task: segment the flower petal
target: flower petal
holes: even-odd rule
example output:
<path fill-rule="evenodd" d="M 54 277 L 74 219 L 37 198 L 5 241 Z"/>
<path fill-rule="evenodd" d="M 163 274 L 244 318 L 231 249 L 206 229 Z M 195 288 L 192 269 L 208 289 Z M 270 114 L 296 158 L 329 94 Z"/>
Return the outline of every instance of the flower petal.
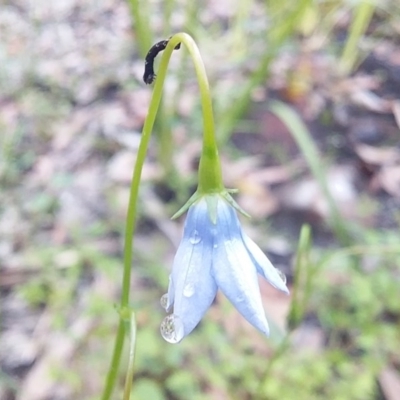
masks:
<path fill-rule="evenodd" d="M 197 325 L 214 300 L 217 290 L 217 286 L 211 274 L 212 259 L 213 237 L 209 232 L 211 227 L 214 227 L 209 218 L 206 204 L 204 200 L 201 200 L 191 207 L 186 220 L 183 238 L 174 260 L 168 293 L 168 307 L 174 306 L 173 314 L 180 319 L 183 324 L 184 330 L 184 336 L 188 335 Z"/>
<path fill-rule="evenodd" d="M 264 277 L 271 285 L 285 293 L 289 294 L 289 291 L 285 283 L 282 279 L 277 270 L 272 264 L 256 243 L 251 239 L 242 231 L 242 238 L 249 255 L 257 269 L 258 273 Z"/>
<path fill-rule="evenodd" d="M 213 264 L 212 268 L 214 276 L 218 286 L 224 294 L 238 310 L 246 320 L 262 332 L 267 335 L 269 334 L 269 329 L 262 303 L 258 282 L 257 271 L 255 266 L 242 240 L 240 223 L 236 214 L 235 210 L 222 200 L 218 205 L 217 234 L 213 252 Z"/>

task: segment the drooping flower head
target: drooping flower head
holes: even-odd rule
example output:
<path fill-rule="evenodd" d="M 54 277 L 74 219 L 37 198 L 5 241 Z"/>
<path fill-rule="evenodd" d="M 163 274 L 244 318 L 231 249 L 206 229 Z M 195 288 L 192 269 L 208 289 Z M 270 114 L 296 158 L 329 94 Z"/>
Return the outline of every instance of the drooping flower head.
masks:
<path fill-rule="evenodd" d="M 190 333 L 197 325 L 214 300 L 219 288 L 247 321 L 265 334 L 269 334 L 268 323 L 265 316 L 258 283 L 258 273 L 272 285 L 281 291 L 288 293 L 286 285 L 280 273 L 270 262 L 260 249 L 242 230 L 232 199 L 227 193 L 203 195 L 190 206 L 185 224 L 183 237 L 175 257 L 169 283 L 168 293 L 162 297 L 163 306 L 170 314 L 164 320 L 161 326 L 161 331 L 164 339 L 172 343 L 177 343 Z"/>
<path fill-rule="evenodd" d="M 150 50 L 146 58 L 144 78 L 146 83 L 153 83 L 155 76 L 152 63 L 159 52 L 165 49 L 159 68 L 151 104 L 155 104 L 150 120 L 154 123 L 154 114 L 161 99 L 161 86 L 164 79 L 169 58 L 173 51 L 184 45 L 192 56 L 199 85 L 203 119 L 203 144 L 199 163 L 197 191 L 178 214 L 188 210 L 188 215 L 185 225 L 183 238 L 174 261 L 167 294 L 162 297 L 162 304 L 170 314 L 164 320 L 161 327 L 162 336 L 169 342 L 177 343 L 190 333 L 197 325 L 214 299 L 219 288 L 245 318 L 263 333 L 268 334 L 269 330 L 262 304 L 257 275 L 260 274 L 279 290 L 289 292 L 279 273 L 272 265 L 256 244 L 248 236 L 243 233 L 235 210 L 242 212 L 224 187 L 215 131 L 210 89 L 203 62 L 199 50 L 191 37 L 184 33 L 179 33 L 166 40 L 156 43 Z"/>

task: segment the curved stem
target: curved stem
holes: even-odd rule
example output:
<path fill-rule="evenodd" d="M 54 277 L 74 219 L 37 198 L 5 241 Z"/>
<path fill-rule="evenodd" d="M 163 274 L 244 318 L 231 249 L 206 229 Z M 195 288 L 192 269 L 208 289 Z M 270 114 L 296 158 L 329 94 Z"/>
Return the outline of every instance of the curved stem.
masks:
<path fill-rule="evenodd" d="M 138 151 L 130 187 L 130 194 L 128 206 L 124 244 L 124 262 L 122 284 L 122 290 L 120 304 L 120 310 L 129 307 L 130 288 L 131 280 L 131 268 L 133 256 L 133 238 L 135 231 L 137 212 L 137 205 L 139 188 L 142 171 L 152 130 L 161 98 L 162 92 L 162 88 L 166 73 L 166 68 L 160 72 L 156 81 L 147 117 L 144 124 L 142 135 Z M 109 400 L 116 382 L 125 336 L 126 330 L 124 321 L 121 320 L 118 327 L 112 358 L 111 365 L 107 375 L 105 388 L 103 393 L 102 400 Z M 165 51 L 163 58 L 169 53 L 170 57 L 173 47 Z"/>
<path fill-rule="evenodd" d="M 224 188 L 222 181 L 222 176 L 215 133 L 214 120 L 210 90 L 205 68 L 198 48 L 191 36 L 185 33 L 178 33 L 171 38 L 167 47 L 171 46 L 172 50 L 178 43 L 183 43 L 188 50 L 193 60 L 197 77 L 200 93 L 203 118 L 203 146 L 199 169 L 199 177 L 198 192 L 203 193 L 221 192 Z M 161 71 L 163 59 L 160 66 Z"/>
<path fill-rule="evenodd" d="M 138 195 L 141 175 L 147 152 L 149 142 L 158 109 L 161 100 L 163 86 L 170 57 L 177 43 L 183 43 L 189 51 L 194 63 L 200 90 L 203 115 L 204 134 L 203 139 L 203 152 L 201 158 L 199 170 L 199 192 L 211 192 L 223 188 L 221 172 L 216 143 L 211 98 L 205 70 L 199 51 L 194 41 L 188 34 L 178 33 L 172 37 L 163 53 L 157 75 L 147 117 L 145 121 L 132 178 L 130 189 L 130 195 L 126 220 L 126 226 L 124 242 L 124 261 L 121 298 L 120 303 L 120 319 L 115 342 L 111 364 L 106 379 L 105 388 L 101 400 L 109 400 L 116 382 L 118 370 L 122 353 L 126 330 L 126 326 L 131 323 L 131 316 L 128 312 L 131 280 L 131 269 L 133 254 L 133 239 L 136 224 Z"/>

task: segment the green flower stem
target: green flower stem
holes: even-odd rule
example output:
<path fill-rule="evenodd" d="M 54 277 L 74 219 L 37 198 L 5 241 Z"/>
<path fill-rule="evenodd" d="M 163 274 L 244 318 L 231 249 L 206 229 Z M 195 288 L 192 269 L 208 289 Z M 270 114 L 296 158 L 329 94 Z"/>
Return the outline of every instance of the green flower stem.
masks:
<path fill-rule="evenodd" d="M 129 359 L 128 368 L 126 376 L 123 400 L 129 400 L 130 398 L 132 384 L 134 372 L 134 358 L 135 354 L 136 336 L 136 326 L 135 317 L 131 318 L 130 331 L 130 340 Z"/>
<path fill-rule="evenodd" d="M 120 302 L 120 320 L 115 341 L 111 365 L 107 375 L 102 400 L 109 400 L 116 383 L 127 327 L 131 326 L 133 316 L 128 312 L 131 280 L 131 271 L 133 255 L 133 239 L 136 225 L 138 194 L 142 171 L 146 156 L 150 138 L 161 99 L 163 86 L 170 57 L 176 45 L 180 43 L 184 44 L 192 57 L 195 67 L 199 84 L 203 114 L 204 133 L 203 138 L 203 149 L 199 169 L 199 183 L 198 192 L 205 193 L 223 191 L 222 177 L 215 137 L 211 98 L 204 66 L 197 46 L 191 37 L 184 33 L 178 33 L 171 38 L 162 56 L 148 112 L 143 129 L 130 188 L 130 196 L 128 206 L 124 244 L 124 259 L 122 291 Z"/>
<path fill-rule="evenodd" d="M 125 331 L 125 321 L 120 319 L 118 327 L 112 356 L 111 363 L 109 370 L 107 374 L 106 381 L 103 393 L 101 399 L 104 400 L 110 400 L 114 386 L 117 378 L 119 365 L 124 343 Z"/>
<path fill-rule="evenodd" d="M 198 48 L 191 36 L 185 33 L 178 33 L 171 38 L 167 47 L 171 46 L 172 50 L 178 43 L 184 44 L 188 50 L 193 60 L 199 86 L 201 99 L 203 118 L 203 146 L 199 168 L 199 177 L 198 192 L 201 194 L 222 192 L 224 188 L 222 180 L 222 175 L 215 135 L 214 119 L 209 85 L 204 65 Z"/>
<path fill-rule="evenodd" d="M 130 11 L 132 16 L 133 26 L 133 30 L 135 34 L 135 42 L 137 45 L 140 56 L 144 59 L 147 53 L 153 42 L 153 37 L 149 28 L 151 12 L 150 5 L 146 2 L 138 0 L 129 0 Z M 158 118 L 156 122 L 156 127 L 155 132 L 158 136 L 157 141 L 157 154 L 159 161 L 163 167 L 164 177 L 169 177 L 173 172 L 171 166 L 172 146 L 170 122 L 170 116 L 168 111 L 161 101 L 158 111 Z M 173 0 L 168 0 L 168 4 L 164 6 L 164 31 L 169 31 L 170 19 L 171 10 L 173 6 Z"/>

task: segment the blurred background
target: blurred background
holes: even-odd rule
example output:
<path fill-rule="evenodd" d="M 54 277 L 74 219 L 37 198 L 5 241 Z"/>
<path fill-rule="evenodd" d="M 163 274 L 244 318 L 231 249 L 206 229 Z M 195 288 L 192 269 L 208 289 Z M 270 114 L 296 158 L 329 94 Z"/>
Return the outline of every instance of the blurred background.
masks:
<path fill-rule="evenodd" d="M 272 333 L 268 340 L 251 327 L 221 294 L 194 332 L 178 345 L 170 345 L 161 338 L 158 327 L 165 315 L 158 300 L 166 292 L 170 267 L 181 235 L 184 218 L 169 220 L 195 190 L 202 129 L 198 90 L 192 63 L 185 49 L 173 52 L 164 91 L 164 96 L 144 169 L 139 202 L 140 215 L 135 239 L 131 302 L 137 316 L 138 328 L 134 399 L 261 399 L 400 400 L 400 6 L 396 0 L 372 1 L 350 0 L 207 0 L 136 0 L 60 1 L 0 0 L 0 400 L 59 400 L 99 398 L 109 364 L 118 318 L 115 308 L 121 288 L 123 236 L 130 180 L 152 89 L 142 82 L 145 54 L 154 43 L 182 30 L 194 36 L 204 59 L 214 100 L 215 118 L 226 187 L 238 188 L 237 201 L 253 218 L 242 220 L 246 231 L 287 276 L 291 297 L 284 296 L 260 280 L 261 290 Z M 309 224 L 312 236 L 298 244 L 302 224 Z M 127 360 L 124 356 L 116 398 L 120 398 Z"/>

